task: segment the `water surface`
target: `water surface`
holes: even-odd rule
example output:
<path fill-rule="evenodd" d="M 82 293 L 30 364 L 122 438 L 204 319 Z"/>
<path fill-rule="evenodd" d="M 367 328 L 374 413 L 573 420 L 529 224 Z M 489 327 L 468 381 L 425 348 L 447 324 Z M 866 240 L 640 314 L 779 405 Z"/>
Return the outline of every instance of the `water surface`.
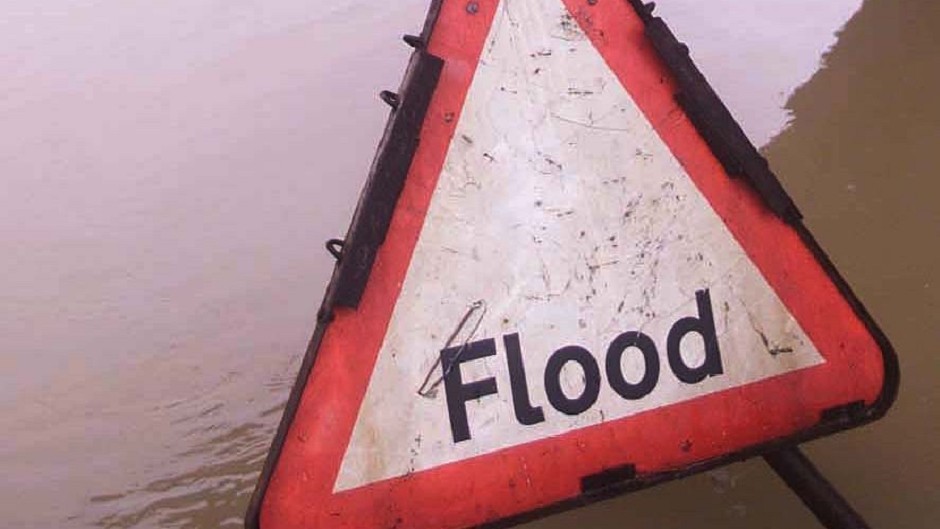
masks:
<path fill-rule="evenodd" d="M 172 0 L 156 3 L 139 0 L 9 0 L 0 7 L 0 175 L 0 368 L 1 440 L 0 518 L 6 527 L 237 527 L 305 347 L 332 263 L 321 243 L 345 230 L 388 112 L 373 94 L 396 87 L 409 52 L 398 36 L 421 28 L 426 1 L 339 0 L 328 5 L 297 0 Z M 775 0 L 662 0 L 659 7 L 752 137 L 762 145 L 815 232 L 894 341 L 905 364 L 904 392 L 895 412 L 882 424 L 815 444 L 809 449 L 858 507 L 879 527 L 932 527 L 939 518 L 938 459 L 931 449 L 937 437 L 937 364 L 928 353 L 940 337 L 938 262 L 939 209 L 935 204 L 939 108 L 932 96 L 940 87 L 933 31 L 940 22 L 938 5 L 931 1 Z M 533 524 L 537 527 L 812 527 L 815 521 L 758 461 L 669 485 Z"/>

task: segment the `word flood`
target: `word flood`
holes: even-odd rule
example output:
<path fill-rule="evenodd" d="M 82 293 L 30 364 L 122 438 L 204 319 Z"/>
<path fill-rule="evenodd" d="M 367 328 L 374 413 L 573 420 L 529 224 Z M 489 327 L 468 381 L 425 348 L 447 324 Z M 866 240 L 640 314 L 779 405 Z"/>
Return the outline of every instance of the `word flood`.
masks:
<path fill-rule="evenodd" d="M 697 384 L 709 377 L 724 374 L 709 290 L 696 291 L 698 316 L 679 319 L 671 328 L 666 338 L 666 356 L 670 370 L 682 384 Z M 556 350 L 548 359 L 543 374 L 545 397 L 553 408 L 566 415 L 579 415 L 590 409 L 599 397 L 602 381 L 601 366 L 589 350 L 579 345 L 568 345 Z M 641 400 L 652 392 L 660 381 L 661 363 L 659 351 L 653 339 L 642 332 L 628 331 L 610 341 L 603 364 L 603 371 L 612 390 L 625 400 Z M 467 402 L 499 393 L 495 377 L 468 382 L 463 379 L 460 365 L 497 355 L 496 339 L 490 338 L 442 350 L 440 354 L 452 436 L 455 443 L 470 440 L 471 435 L 466 406 Z M 512 401 L 516 420 L 526 427 L 546 421 L 542 406 L 533 404 L 529 389 L 519 334 L 503 335 Z M 704 342 L 704 360 L 700 365 L 690 366 L 681 354 L 681 342 L 689 334 L 698 334 Z M 577 364 L 584 374 L 584 387 L 576 397 L 569 396 L 562 390 L 562 372 L 569 363 Z M 622 357 L 635 351 L 642 355 L 644 365 L 642 378 L 636 382 L 628 381 L 622 369 Z"/>

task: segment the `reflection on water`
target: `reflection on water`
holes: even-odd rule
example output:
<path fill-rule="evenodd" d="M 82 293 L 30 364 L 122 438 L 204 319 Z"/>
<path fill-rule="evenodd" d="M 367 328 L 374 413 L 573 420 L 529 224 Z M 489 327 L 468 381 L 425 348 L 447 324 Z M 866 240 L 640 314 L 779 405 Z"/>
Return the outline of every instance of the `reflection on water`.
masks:
<path fill-rule="evenodd" d="M 396 86 L 409 52 L 397 39 L 421 24 L 427 1 L 342 0 L 327 10 L 303 0 L 242 0 L 226 6 L 207 0 L 171 0 L 157 4 L 111 0 L 82 4 L 20 0 L 0 6 L 0 43 L 17 54 L 0 55 L 0 118 L 19 135 L 0 147 L 0 167 L 7 185 L 0 197 L 0 348 L 4 383 L 0 390 L 0 429 L 17 434 L 0 439 L 0 460 L 5 468 L 0 519 L 15 528 L 80 527 L 238 527 L 273 434 L 332 263 L 319 242 L 344 231 L 386 116 L 374 92 Z M 930 97 L 940 85 L 932 31 L 940 22 L 936 2 L 869 0 L 848 25 L 819 74 L 820 59 L 861 0 L 660 1 L 661 9 L 749 132 L 760 144 L 793 123 L 766 151 L 813 227 L 898 346 L 908 375 L 899 408 L 884 424 L 810 447 L 825 468 L 878 526 L 924 528 L 940 517 L 935 413 L 937 363 L 926 354 L 940 336 L 938 253 L 921 249 L 938 236 L 936 158 L 938 106 Z M 758 461 L 732 467 L 533 524 L 537 527 L 813 527 L 810 515 Z"/>

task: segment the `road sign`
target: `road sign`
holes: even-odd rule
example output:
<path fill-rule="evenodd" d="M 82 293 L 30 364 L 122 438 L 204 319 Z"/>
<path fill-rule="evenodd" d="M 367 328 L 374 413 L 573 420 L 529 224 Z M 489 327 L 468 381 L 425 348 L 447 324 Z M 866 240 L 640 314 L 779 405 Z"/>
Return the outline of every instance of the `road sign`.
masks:
<path fill-rule="evenodd" d="M 248 523 L 266 528 L 355 527 L 458 528 L 515 521 L 669 479 L 874 420 L 887 410 L 897 387 L 897 365 L 890 346 L 806 230 L 792 202 L 663 22 L 640 3 L 610 0 L 444 0 L 433 4 L 423 35 L 406 39 L 416 48 L 400 94 L 382 94 L 394 110 L 348 236 L 330 244 L 339 261 L 320 314 L 318 326 L 250 509 Z"/>

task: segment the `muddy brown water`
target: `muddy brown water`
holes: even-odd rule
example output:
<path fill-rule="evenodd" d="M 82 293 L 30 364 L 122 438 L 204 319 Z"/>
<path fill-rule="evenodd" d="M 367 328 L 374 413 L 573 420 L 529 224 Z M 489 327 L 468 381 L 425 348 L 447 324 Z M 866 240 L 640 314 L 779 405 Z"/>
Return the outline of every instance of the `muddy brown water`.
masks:
<path fill-rule="evenodd" d="M 398 83 L 408 52 L 397 36 L 420 28 L 425 1 L 340 0 L 327 7 L 299 0 L 34 2 L 11 0 L 0 6 L 0 314 L 0 466 L 0 525 L 13 528 L 84 527 L 238 527 L 304 347 L 332 263 L 320 243 L 344 231 L 387 114 L 373 94 Z M 936 55 L 940 5 L 926 0 L 662 1 L 660 8 L 775 168 L 805 214 L 808 224 L 891 338 L 902 358 L 902 395 L 889 417 L 873 426 L 810 444 L 806 449 L 875 527 L 928 528 L 940 523 L 939 363 L 931 350 L 940 339 L 940 206 L 936 168 L 940 163 L 940 60 Z M 760 461 L 752 461 L 533 523 L 528 527 L 815 527 L 817 523 Z"/>

